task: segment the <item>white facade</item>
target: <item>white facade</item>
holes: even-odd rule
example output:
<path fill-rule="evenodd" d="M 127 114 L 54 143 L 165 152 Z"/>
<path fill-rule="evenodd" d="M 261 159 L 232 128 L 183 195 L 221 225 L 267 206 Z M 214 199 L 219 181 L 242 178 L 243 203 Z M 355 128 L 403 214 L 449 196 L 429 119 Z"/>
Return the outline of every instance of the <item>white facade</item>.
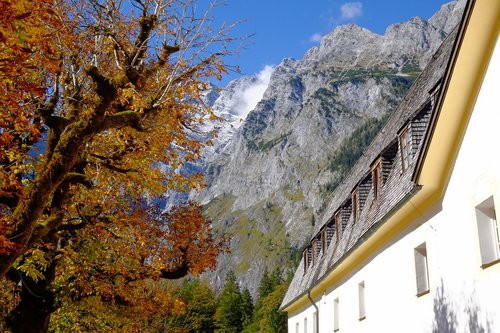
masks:
<path fill-rule="evenodd" d="M 314 300 L 319 312 L 319 332 L 334 332 L 338 328 L 338 332 L 500 332 L 500 261 L 484 265 L 481 246 L 485 241 L 478 230 L 478 208 L 494 204 L 496 213 L 500 211 L 500 51 L 497 43 L 461 144 L 443 197 L 433 208 L 418 212 L 419 217 L 404 232 L 393 238 L 361 265 Z M 289 313 L 288 327 L 290 333 L 315 333 L 314 326 L 316 309 L 310 302 Z M 490 229 L 491 235 L 498 252 L 500 230 Z M 360 292 L 364 292 L 364 310 L 360 304 Z M 419 275 L 419 291 L 417 291 L 417 275 Z"/>

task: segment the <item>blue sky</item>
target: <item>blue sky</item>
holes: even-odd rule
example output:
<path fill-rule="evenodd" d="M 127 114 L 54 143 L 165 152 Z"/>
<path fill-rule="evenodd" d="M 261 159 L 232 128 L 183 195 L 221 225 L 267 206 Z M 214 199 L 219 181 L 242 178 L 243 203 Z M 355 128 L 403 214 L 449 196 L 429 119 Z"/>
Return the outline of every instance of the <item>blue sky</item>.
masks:
<path fill-rule="evenodd" d="M 344 1 L 328 0 L 227 0 L 226 4 L 217 8 L 213 14 L 217 21 L 230 23 L 240 20 L 245 20 L 234 31 L 235 36 L 249 35 L 254 34 L 246 43 L 246 47 L 240 51 L 239 55 L 228 58 L 227 62 L 232 65 L 239 65 L 243 75 L 252 75 L 258 73 L 267 65 L 273 66 L 279 64 L 283 58 L 289 57 L 300 59 L 309 48 L 319 44 L 320 37 L 330 32 L 338 25 L 352 22 L 382 35 L 389 24 L 406 21 L 412 17 L 417 16 L 428 19 L 445 3 L 450 0 L 379 0 Z M 238 76 L 233 73 L 223 79 L 218 85 L 222 86 Z"/>

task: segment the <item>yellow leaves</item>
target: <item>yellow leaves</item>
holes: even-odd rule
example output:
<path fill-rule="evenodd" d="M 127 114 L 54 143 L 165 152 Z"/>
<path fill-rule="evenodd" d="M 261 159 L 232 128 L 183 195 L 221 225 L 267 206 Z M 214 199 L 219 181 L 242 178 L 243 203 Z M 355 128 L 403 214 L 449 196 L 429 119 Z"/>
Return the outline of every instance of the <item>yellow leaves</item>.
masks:
<path fill-rule="evenodd" d="M 130 83 L 127 83 L 125 88 L 118 89 L 118 100 L 127 110 L 134 111 L 138 112 L 142 114 L 144 110 L 150 106 L 149 100 L 149 96 L 146 95 L 142 92 L 137 90 L 135 86 Z"/>
<path fill-rule="evenodd" d="M 39 249 L 35 248 L 28 253 L 25 258 L 22 262 L 17 268 L 18 270 L 23 272 L 34 281 L 42 280 L 45 278 L 43 273 L 47 268 L 51 261 L 45 256 L 45 252 Z"/>
<path fill-rule="evenodd" d="M 68 330 L 95 331 L 107 330 L 98 323 L 116 317 L 103 303 L 112 304 L 113 311 L 132 308 L 131 315 L 142 320 L 159 309 L 164 314 L 181 311 L 184 305 L 165 290 L 148 284 L 147 277 L 157 278 L 163 269 L 175 269 L 174 264 L 182 264 L 183 257 L 179 247 L 187 247 L 191 270 L 195 274 L 214 267 L 217 255 L 224 247 L 210 237 L 210 222 L 202 218 L 199 208 L 188 208 L 183 216 L 159 225 L 158 216 L 144 211 L 145 205 L 140 199 L 146 197 L 153 199 L 169 191 L 187 191 L 203 187 L 203 175 L 184 175 L 181 170 L 185 163 L 199 159 L 204 146 L 212 144 L 211 140 L 199 139 L 204 122 L 218 119 L 202 100 L 208 83 L 213 77 L 220 79 L 226 69 L 219 56 L 202 57 L 214 40 L 222 40 L 197 26 L 198 21 L 184 18 L 173 19 L 169 16 L 183 12 L 181 6 L 191 6 L 191 1 L 173 1 L 171 5 L 180 11 L 162 13 L 160 31 L 139 31 L 141 12 L 134 14 L 111 6 L 105 10 L 86 1 L 64 2 L 19 0 L 15 1 L 0 0 L 0 106 L 0 196 L 13 202 L 8 212 L 16 211 L 17 199 L 26 200 L 24 188 L 43 174 L 50 191 L 33 193 L 31 198 L 44 198 L 37 210 L 53 216 L 64 216 L 63 225 L 70 230 L 53 229 L 49 235 L 64 238 L 67 242 L 57 257 L 61 261 L 55 286 L 64 296 L 62 301 L 75 305 L 74 309 L 93 310 L 99 320 L 79 326 L 74 323 L 87 320 L 67 307 Z M 19 214 L 19 216 L 38 216 L 21 224 L 6 214 L 0 221 L 0 255 L 14 249 L 8 241 L 9 233 L 31 236 L 29 228 L 11 231 L 11 225 L 51 226 L 41 214 Z M 35 280 L 41 279 L 50 262 L 47 255 L 38 249 L 32 249 L 18 268 Z M 47 151 L 32 159 L 34 145 L 40 140 L 42 128 L 54 142 L 44 145 L 49 149 L 70 142 L 65 151 Z M 65 165 L 55 170 L 46 169 L 55 156 L 71 156 Z M 79 183 L 67 184 L 68 174 L 89 178 L 93 187 L 88 188 Z M 161 57 L 164 41 L 169 45 L 174 40 L 179 43 L 180 51 Z M 60 98 L 52 104 L 56 109 L 38 110 L 52 95 Z M 96 68 L 99 75 L 90 76 L 84 68 Z M 53 124 L 51 115 L 61 117 L 65 122 Z M 73 230 L 80 223 L 89 225 L 83 229 Z M 51 238 L 39 239 L 42 244 Z M 111 126 L 109 120 L 119 119 Z M 130 332 L 137 331 L 131 323 Z M 189 31 L 199 31 L 193 37 Z"/>

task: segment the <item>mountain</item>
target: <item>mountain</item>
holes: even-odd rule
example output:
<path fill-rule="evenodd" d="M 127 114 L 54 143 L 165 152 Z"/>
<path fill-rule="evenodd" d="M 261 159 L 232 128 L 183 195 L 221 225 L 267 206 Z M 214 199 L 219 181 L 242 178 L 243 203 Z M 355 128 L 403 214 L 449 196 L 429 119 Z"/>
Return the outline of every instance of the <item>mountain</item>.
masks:
<path fill-rule="evenodd" d="M 323 38 L 319 46 L 311 48 L 301 60 L 285 59 L 273 70 L 261 99 L 251 111 L 241 111 L 241 92 L 255 84 L 256 77 L 243 77 L 231 82 L 227 88 L 220 91 L 213 105 L 216 112 L 225 120 L 219 139 L 207 153 L 204 165 L 207 187 L 195 198 L 205 204 L 205 212 L 214 222 L 214 230 L 230 234 L 232 254 L 222 257 L 218 273 L 211 276 L 215 284 L 220 286 L 225 271 L 233 269 L 241 281 L 255 293 L 264 267 L 292 267 L 304 243 L 308 240 L 316 219 L 328 197 L 400 101 L 417 76 L 444 39 L 460 20 L 465 0 L 445 4 L 438 12 L 427 21 L 418 17 L 389 26 L 382 36 L 354 24 L 339 26 Z"/>

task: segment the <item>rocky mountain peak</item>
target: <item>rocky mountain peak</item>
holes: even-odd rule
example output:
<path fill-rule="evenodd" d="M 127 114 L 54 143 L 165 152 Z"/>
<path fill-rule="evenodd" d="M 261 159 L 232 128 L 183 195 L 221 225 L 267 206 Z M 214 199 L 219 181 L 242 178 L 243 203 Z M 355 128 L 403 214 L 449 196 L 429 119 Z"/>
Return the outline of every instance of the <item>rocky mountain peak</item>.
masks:
<path fill-rule="evenodd" d="M 418 17 L 389 26 L 384 35 L 379 35 L 354 24 L 348 24 L 336 28 L 322 39 L 320 45 L 311 49 L 299 60 L 287 58 L 264 75 L 243 78 L 233 81 L 222 91 L 213 108 L 218 114 L 227 115 L 230 124 L 234 124 L 232 118 L 239 117 L 239 123 L 226 130 L 221 144 L 214 150 L 205 167 L 207 187 L 197 198 L 206 204 L 206 213 L 214 222 L 215 228 L 231 235 L 232 255 L 222 258 L 221 269 L 232 268 L 254 292 L 264 266 L 286 265 L 310 236 L 316 218 L 329 194 L 347 171 L 355 153 L 362 154 L 363 148 L 396 106 L 429 59 L 461 16 L 460 6 L 465 0 L 446 5 L 428 21 Z M 242 112 L 245 96 L 257 96 L 249 93 L 260 82 L 265 92 L 260 92 L 260 100 Z"/>
<path fill-rule="evenodd" d="M 437 29 L 445 31 L 450 31 L 459 23 L 461 16 L 466 4 L 466 0 L 461 0 L 457 1 L 453 1 L 442 6 L 439 11 L 435 14 L 429 19 L 429 23 Z"/>

